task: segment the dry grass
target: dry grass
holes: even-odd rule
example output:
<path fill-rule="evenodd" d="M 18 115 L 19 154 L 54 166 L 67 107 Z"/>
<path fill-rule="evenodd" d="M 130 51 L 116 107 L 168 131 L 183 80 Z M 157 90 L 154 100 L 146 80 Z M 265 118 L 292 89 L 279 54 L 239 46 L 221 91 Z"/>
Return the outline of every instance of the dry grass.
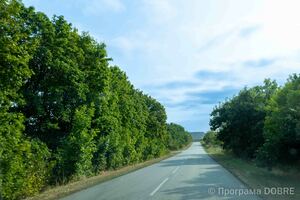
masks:
<path fill-rule="evenodd" d="M 41 193 L 33 197 L 26 198 L 26 200 L 51 200 L 58 199 L 79 191 L 90 187 L 98 184 L 112 179 L 126 174 L 145 167 L 149 166 L 162 160 L 166 159 L 175 155 L 188 148 L 191 144 L 189 144 L 189 145 L 180 150 L 170 152 L 170 153 L 159 158 L 152 159 L 145 162 L 127 166 L 121 168 L 116 170 L 106 171 L 105 171 L 98 175 L 92 177 L 84 178 L 84 177 L 77 181 L 72 181 L 65 185 L 63 185 L 52 187 L 47 188 Z"/>
<path fill-rule="evenodd" d="M 230 153 L 227 152 L 218 146 L 207 146 L 203 145 L 208 154 L 215 160 L 234 175 L 238 178 L 249 187 L 255 189 L 259 189 L 264 190 L 264 188 L 279 187 L 291 187 L 295 188 L 295 195 L 262 195 L 261 198 L 268 200 L 296 200 L 300 199 L 300 173 L 299 166 L 291 166 L 283 165 L 279 167 L 275 168 L 271 171 L 268 171 L 267 169 L 259 167 L 253 161 L 245 160 L 236 157 Z"/>

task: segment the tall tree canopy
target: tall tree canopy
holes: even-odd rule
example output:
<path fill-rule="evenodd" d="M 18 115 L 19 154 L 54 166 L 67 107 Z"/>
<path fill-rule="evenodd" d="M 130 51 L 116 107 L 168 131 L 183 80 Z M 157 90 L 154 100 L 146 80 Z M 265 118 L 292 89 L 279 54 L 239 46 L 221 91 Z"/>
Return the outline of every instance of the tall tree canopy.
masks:
<path fill-rule="evenodd" d="M 278 84 L 267 79 L 263 86 L 257 86 L 249 89 L 245 88 L 240 91 L 238 95 L 216 107 L 211 114 L 212 117 L 210 123 L 212 130 L 219 130 L 218 138 L 223 142 L 224 148 L 233 150 L 231 151 L 240 156 L 254 158 L 256 151 L 263 143 L 263 135 L 264 119 L 266 114 L 265 107 L 269 99 L 276 89 Z"/>
<path fill-rule="evenodd" d="M 246 158 L 254 158 L 261 164 L 271 168 L 274 164 L 287 162 L 292 163 L 297 163 L 300 158 L 300 109 L 300 76 L 296 74 L 290 76 L 288 80 L 283 87 L 278 87 L 276 82 L 266 79 L 263 86 L 257 86 L 249 89 L 245 88 L 239 92 L 239 94 L 219 105 L 212 111 L 210 123 L 211 129 L 217 132 L 217 138 L 221 140 L 224 148 L 232 151 L 238 156 Z"/>
<path fill-rule="evenodd" d="M 80 33 L 61 16 L 55 16 L 50 20 L 45 14 L 35 11 L 33 7 L 27 8 L 18 0 L 2 0 L 0 4 L 0 199 L 19 199 L 37 193 L 48 184 L 61 183 L 83 176 L 90 176 L 103 170 L 116 168 L 160 156 L 168 151 L 170 140 L 180 146 L 187 143 L 182 137 L 187 137 L 185 133 L 172 135 L 174 131 L 168 132 L 166 123 L 167 117 L 164 107 L 153 98 L 134 88 L 123 71 L 116 66 L 110 66 L 104 44 L 96 41 L 87 33 Z"/>
<path fill-rule="evenodd" d="M 278 162 L 294 162 L 300 160 L 300 75 L 295 74 L 290 76 L 286 84 L 272 96 L 266 109 L 267 111 L 267 115 L 265 120 L 264 135 L 265 141 L 264 145 L 260 148 L 258 156 L 260 160 L 265 160 L 268 166 Z"/>

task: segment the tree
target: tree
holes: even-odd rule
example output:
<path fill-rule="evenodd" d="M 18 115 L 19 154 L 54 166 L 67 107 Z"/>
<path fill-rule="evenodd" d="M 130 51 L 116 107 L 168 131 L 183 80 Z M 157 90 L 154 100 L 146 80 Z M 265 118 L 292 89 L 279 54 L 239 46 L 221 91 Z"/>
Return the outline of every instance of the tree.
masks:
<path fill-rule="evenodd" d="M 262 162 L 269 167 L 279 162 L 295 162 L 299 160 L 300 156 L 299 152 L 300 152 L 300 114 L 300 76 L 295 74 L 290 76 L 286 84 L 273 95 L 270 100 L 267 107 L 267 114 L 265 122 L 264 133 L 265 142 L 263 146 L 259 149 L 258 156 L 258 160 Z"/>
<path fill-rule="evenodd" d="M 36 39 L 32 37 L 30 22 L 30 17 L 33 12 L 32 8 L 26 9 L 17 1 L 1 1 L 0 4 L 0 65 L 0 154 L 0 198 L 9 199 L 15 199 L 36 193 L 45 185 L 48 179 L 51 168 L 50 164 L 48 160 L 50 153 L 45 145 L 38 140 L 33 140 L 23 135 L 25 116 L 21 113 L 17 112 L 18 108 L 25 103 L 22 95 L 19 91 L 20 89 L 32 75 L 32 71 L 29 67 L 28 62 L 32 58 L 32 54 L 35 50 L 37 43 Z"/>
<path fill-rule="evenodd" d="M 118 66 L 110 66 L 106 51 L 105 44 L 96 42 L 88 33 L 79 34 L 77 30 L 61 16 L 55 16 L 50 20 L 45 14 L 35 11 L 33 7 L 27 8 L 18 0 L 5 0 L 0 2 L 0 142 L 0 198 L 9 199 L 20 199 L 37 193 L 47 185 L 60 183 L 85 176 L 90 176 L 106 169 L 113 169 L 159 156 L 167 152 L 170 143 L 180 147 L 186 142 L 188 136 L 183 128 L 177 125 L 178 129 L 168 132 L 166 122 L 167 116 L 163 105 L 153 98 L 134 88 L 124 72 Z"/>
<path fill-rule="evenodd" d="M 93 174 L 93 169 L 92 162 L 93 154 L 96 150 L 94 138 L 96 135 L 96 131 L 91 128 L 91 124 L 92 118 L 94 114 L 94 109 L 92 104 L 89 109 L 86 105 L 80 107 L 75 111 L 75 115 L 73 119 L 71 132 L 65 140 L 64 138 L 62 147 L 58 150 L 59 154 L 59 161 L 58 170 L 60 170 L 58 174 L 60 178 L 68 178 L 72 176 L 88 176 Z"/>
<path fill-rule="evenodd" d="M 224 148 L 232 150 L 236 155 L 247 158 L 254 158 L 258 149 L 264 142 L 263 133 L 264 121 L 266 114 L 265 108 L 268 101 L 277 88 L 276 82 L 266 79 L 263 86 L 257 86 L 249 89 L 245 88 L 240 91 L 238 95 L 216 107 L 211 114 L 212 117 L 210 121 L 211 129 L 217 131 L 218 131 L 218 137 L 223 143 Z"/>
<path fill-rule="evenodd" d="M 192 140 L 191 136 L 183 127 L 179 125 L 174 123 L 169 123 L 171 124 L 167 124 L 167 130 L 169 134 L 168 148 L 172 150 L 177 150 L 185 146 L 191 142 Z"/>

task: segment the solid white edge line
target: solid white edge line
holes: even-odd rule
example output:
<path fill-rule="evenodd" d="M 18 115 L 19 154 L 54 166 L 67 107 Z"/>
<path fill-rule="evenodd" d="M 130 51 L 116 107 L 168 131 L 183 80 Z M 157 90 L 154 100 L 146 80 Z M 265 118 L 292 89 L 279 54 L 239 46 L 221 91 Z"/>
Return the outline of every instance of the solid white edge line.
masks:
<path fill-rule="evenodd" d="M 166 178 L 164 181 L 159 184 L 157 188 L 155 188 L 155 189 L 151 194 L 150 192 L 150 196 L 153 196 L 160 188 L 164 183 L 168 181 L 169 178 Z"/>

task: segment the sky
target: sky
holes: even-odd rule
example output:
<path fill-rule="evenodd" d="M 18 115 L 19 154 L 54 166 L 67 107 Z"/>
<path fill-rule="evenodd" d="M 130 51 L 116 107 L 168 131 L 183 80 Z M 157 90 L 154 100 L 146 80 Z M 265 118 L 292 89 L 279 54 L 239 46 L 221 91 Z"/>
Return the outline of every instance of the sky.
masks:
<path fill-rule="evenodd" d="M 232 96 L 245 86 L 250 87 L 262 83 L 265 78 L 275 79 L 279 84 L 283 84 L 291 73 L 300 73 L 300 0 L 250 0 L 246 1 L 232 0 L 105 0 L 23 0 L 25 6 L 34 6 L 37 11 L 41 11 L 51 17 L 55 14 L 62 15 L 80 31 L 88 32 L 99 42 L 104 42 L 107 46 L 108 56 L 114 58 L 110 65 L 117 65 L 126 72 L 130 80 L 135 86 L 158 100 L 165 106 L 169 122 L 181 123 L 188 131 L 205 131 L 209 130 L 210 113 L 217 104 Z"/>

